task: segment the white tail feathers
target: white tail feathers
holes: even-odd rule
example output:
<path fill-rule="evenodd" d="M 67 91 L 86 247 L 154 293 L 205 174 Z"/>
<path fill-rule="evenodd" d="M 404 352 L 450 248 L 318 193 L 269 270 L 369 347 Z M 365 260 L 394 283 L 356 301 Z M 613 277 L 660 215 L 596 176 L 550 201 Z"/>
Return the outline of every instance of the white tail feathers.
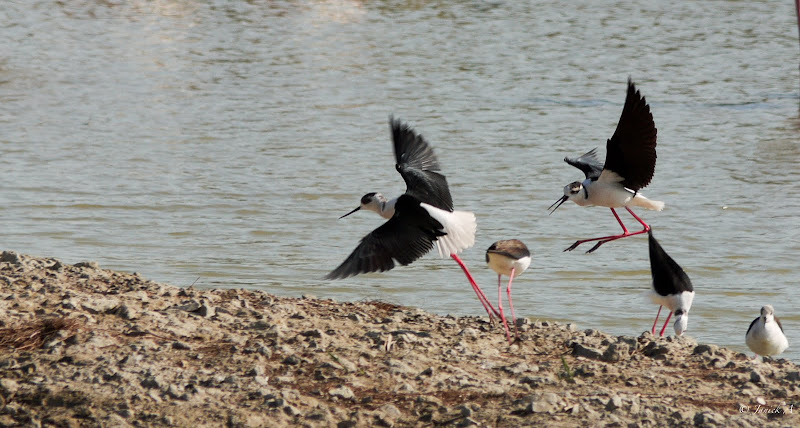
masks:
<path fill-rule="evenodd" d="M 459 211 L 450 212 L 436 208 L 422 202 L 421 206 L 427 210 L 433 218 L 443 225 L 444 232 L 448 235 L 439 237 L 436 243 L 439 256 L 445 258 L 471 247 L 475 244 L 475 237 L 477 226 L 475 215 L 471 212 Z"/>
<path fill-rule="evenodd" d="M 664 209 L 665 203 L 661 201 L 651 200 L 645 197 L 638 193 L 633 199 L 631 205 L 644 208 L 650 210 L 660 211 Z"/>

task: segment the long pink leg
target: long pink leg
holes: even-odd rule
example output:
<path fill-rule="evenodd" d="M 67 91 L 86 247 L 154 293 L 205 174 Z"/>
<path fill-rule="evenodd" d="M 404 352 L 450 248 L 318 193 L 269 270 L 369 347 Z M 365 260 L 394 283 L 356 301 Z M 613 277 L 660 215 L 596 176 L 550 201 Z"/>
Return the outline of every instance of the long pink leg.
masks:
<path fill-rule="evenodd" d="M 628 231 L 624 224 L 614 209 L 615 208 L 610 208 L 610 209 L 623 230 L 623 235 L 628 234 Z"/>
<path fill-rule="evenodd" d="M 502 293 L 501 276 L 502 275 L 498 274 L 498 307 L 500 314 L 501 319 L 504 326 L 506 336 L 509 344 L 512 344 L 512 341 L 510 337 L 509 327 L 508 327 L 506 318 L 505 317 L 502 305 Z"/>
<path fill-rule="evenodd" d="M 655 318 L 654 323 L 651 332 L 654 337 L 655 335 L 655 331 L 658 319 L 660 315 L 661 310 L 663 306 L 660 305 L 659 308 L 656 319 Z"/>
<path fill-rule="evenodd" d="M 493 307 L 484 293 L 475 281 L 471 274 L 461 259 L 455 254 L 451 254 L 451 258 L 453 258 L 460 266 L 464 272 L 468 279 L 479 300 L 483 306 L 489 316 L 490 320 L 493 320 L 493 314 L 499 317 L 500 313 Z"/>
<path fill-rule="evenodd" d="M 512 268 L 508 284 L 507 289 L 506 288 L 508 300 L 512 315 L 512 319 L 515 331 L 515 336 L 518 340 L 519 337 L 515 314 L 511 294 L 511 288 L 513 279 L 515 272 L 515 268 Z"/>
<path fill-rule="evenodd" d="M 664 337 L 664 333 L 667 325 L 671 317 L 672 313 L 671 310 L 660 332 L 660 336 Z"/>
<path fill-rule="evenodd" d="M 623 230 L 623 234 L 576 241 L 573 245 L 563 251 L 570 251 L 576 248 L 583 243 L 594 241 L 600 241 L 586 253 L 591 253 L 605 243 L 625 237 L 646 233 L 651 228 L 629 208 L 625 206 L 625 208 L 643 227 L 642 231 L 632 232 L 634 233 L 629 232 L 619 217 L 614 208 L 610 208 L 615 217 Z"/>

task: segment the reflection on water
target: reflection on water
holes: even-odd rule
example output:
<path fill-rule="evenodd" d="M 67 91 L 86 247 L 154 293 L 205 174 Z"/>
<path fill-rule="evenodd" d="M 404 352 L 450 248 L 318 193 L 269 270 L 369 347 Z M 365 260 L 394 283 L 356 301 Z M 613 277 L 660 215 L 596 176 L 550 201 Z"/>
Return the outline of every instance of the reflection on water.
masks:
<path fill-rule="evenodd" d="M 518 313 L 631 335 L 650 329 L 656 308 L 643 296 L 650 284 L 646 238 L 636 237 L 609 244 L 593 255 L 562 252 L 573 240 L 617 232 L 619 226 L 606 209 L 565 205 L 551 216 L 546 209 L 559 195 L 564 184 L 581 177 L 561 160 L 604 145 L 615 129 L 629 74 L 650 102 L 659 134 L 657 174 L 643 194 L 668 204 L 663 212 L 640 212 L 665 248 L 689 273 L 697 291 L 688 332 L 699 340 L 744 349 L 744 332 L 762 304 L 773 303 L 793 343 L 800 343 L 797 294 L 800 192 L 797 162 L 800 157 L 797 34 L 794 11 L 768 2 L 684 2 L 665 9 L 649 2 L 610 2 L 564 8 L 562 2 L 504 2 L 216 1 L 8 2 L 0 13 L 4 50 L 0 63 L 0 226 L 3 248 L 75 262 L 88 259 L 178 285 L 258 288 L 282 295 L 311 294 L 343 300 L 378 298 L 442 313 L 480 315 L 482 310 L 455 263 L 429 255 L 408 267 L 331 283 L 322 280 L 381 219 L 364 213 L 338 221 L 368 190 L 396 196 L 406 187 L 394 169 L 387 119 L 390 114 L 409 120 L 434 146 L 446 173 L 457 209 L 475 211 L 480 226 L 476 246 L 462 257 L 491 296 L 497 276 L 485 266 L 483 251 L 495 240 L 519 237 L 533 250 L 532 267 L 514 283 Z M 800 352 L 792 347 L 787 354 L 797 360 Z"/>

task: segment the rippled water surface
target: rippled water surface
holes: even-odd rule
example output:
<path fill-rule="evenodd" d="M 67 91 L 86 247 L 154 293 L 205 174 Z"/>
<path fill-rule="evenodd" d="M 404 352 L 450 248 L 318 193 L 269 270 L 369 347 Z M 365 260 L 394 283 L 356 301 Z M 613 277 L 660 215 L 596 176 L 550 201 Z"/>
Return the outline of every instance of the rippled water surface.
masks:
<path fill-rule="evenodd" d="M 480 226 L 476 245 L 462 256 L 486 291 L 496 296 L 496 276 L 484 265 L 484 250 L 495 240 L 516 237 L 527 243 L 535 256 L 531 268 L 515 282 L 515 307 L 522 316 L 571 322 L 619 334 L 636 335 L 650 327 L 657 308 L 642 297 L 651 284 L 646 239 L 641 236 L 610 243 L 591 255 L 561 252 L 576 239 L 616 233 L 619 228 L 609 210 L 566 204 L 550 217 L 546 210 L 566 184 L 583 176 L 561 160 L 606 144 L 619 118 L 629 74 L 650 102 L 658 130 L 658 162 L 653 182 L 643 193 L 668 204 L 664 212 L 641 212 L 666 250 L 684 267 L 697 288 L 688 333 L 698 340 L 744 349 L 744 332 L 763 304 L 773 303 L 792 343 L 787 356 L 800 361 L 800 149 L 798 29 L 793 2 L 723 1 L 689 2 L 599 1 L 584 5 L 563 2 L 469 1 L 116 1 L 6 1 L 0 13 L 0 248 L 76 262 L 95 259 L 104 267 L 138 272 L 155 280 L 183 286 L 256 288 L 281 295 L 309 294 L 340 300 L 380 299 L 442 313 L 479 316 L 483 312 L 456 263 L 429 255 L 410 266 L 335 282 L 321 280 L 383 219 L 364 211 L 338 221 L 369 190 L 397 196 L 405 187 L 394 167 L 387 120 L 390 113 L 407 120 L 433 144 L 448 178 L 457 208 L 475 212 Z"/>

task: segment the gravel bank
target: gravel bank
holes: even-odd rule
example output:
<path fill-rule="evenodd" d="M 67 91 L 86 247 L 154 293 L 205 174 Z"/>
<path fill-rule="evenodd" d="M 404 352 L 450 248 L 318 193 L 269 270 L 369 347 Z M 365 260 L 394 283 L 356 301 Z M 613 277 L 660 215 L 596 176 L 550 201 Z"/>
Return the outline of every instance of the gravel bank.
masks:
<path fill-rule="evenodd" d="M 522 323 L 520 341 L 508 347 L 500 325 L 491 325 L 486 318 L 438 316 L 416 309 L 377 301 L 341 302 L 312 298 L 285 298 L 250 290 L 180 288 L 147 280 L 138 275 L 105 270 L 90 262 L 67 265 L 56 260 L 4 252 L 0 258 L 0 426 L 232 426 L 386 427 L 425 426 L 615 426 L 638 427 L 687 426 L 800 426 L 800 368 L 782 359 L 753 362 L 746 355 L 712 345 L 698 344 L 689 338 L 620 337 L 552 322 Z"/>

